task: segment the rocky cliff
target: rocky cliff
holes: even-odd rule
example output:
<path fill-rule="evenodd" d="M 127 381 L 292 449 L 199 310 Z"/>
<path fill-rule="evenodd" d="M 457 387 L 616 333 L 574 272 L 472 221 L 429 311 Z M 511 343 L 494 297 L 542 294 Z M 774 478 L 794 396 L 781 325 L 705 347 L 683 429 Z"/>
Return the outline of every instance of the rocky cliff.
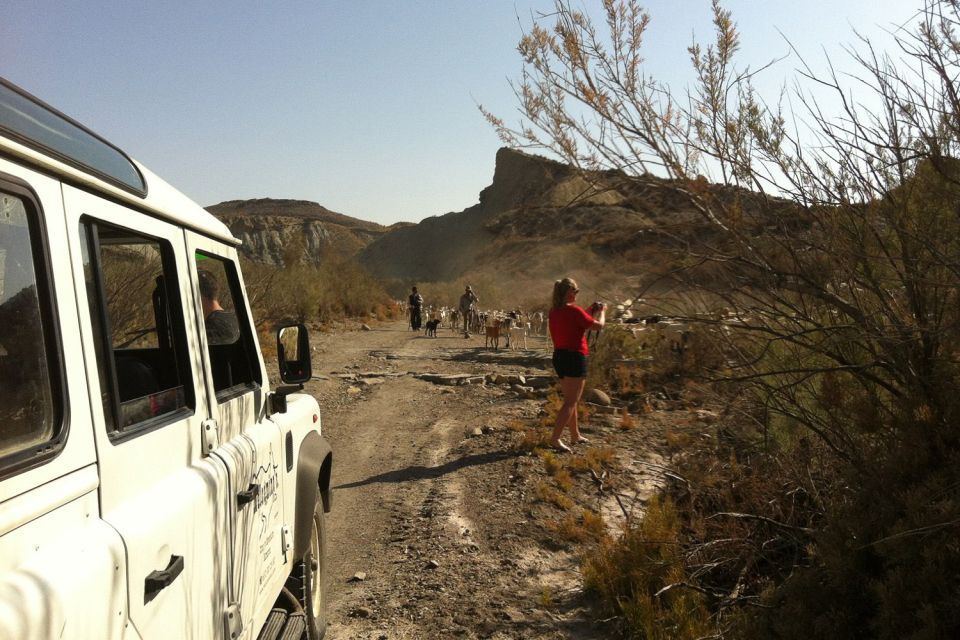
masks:
<path fill-rule="evenodd" d="M 502 147 L 498 152 L 492 184 L 479 193 L 479 203 L 465 210 L 428 218 L 418 224 L 391 230 L 372 242 L 358 253 L 358 259 L 378 276 L 415 281 L 446 281 L 481 273 L 518 274 L 528 277 L 555 277 L 559 273 L 596 267 L 616 256 L 627 257 L 635 248 L 644 230 L 653 224 L 643 197 L 639 197 L 633 184 L 614 174 L 596 174 L 585 177 L 562 163 Z"/>
<path fill-rule="evenodd" d="M 286 258 L 305 259 L 309 262 L 318 263 L 327 255 L 353 256 L 361 249 L 387 232 L 389 228 L 375 223 L 363 221 L 331 211 L 316 203 L 302 200 L 257 199 L 251 200 L 221 202 L 206 209 L 224 222 L 242 242 L 241 253 L 258 262 L 277 265 L 283 265 Z"/>
<path fill-rule="evenodd" d="M 694 217 L 667 182 L 651 177 L 642 181 L 628 179 L 615 172 L 583 174 L 562 163 L 503 147 L 498 151 L 492 183 L 480 192 L 477 204 L 462 211 L 427 218 L 416 224 L 400 223 L 387 227 L 333 212 L 314 202 L 266 199 L 224 202 L 208 208 L 243 241 L 242 252 L 257 261 L 283 265 L 286 257 L 305 257 L 315 264 L 331 253 L 355 258 L 376 276 L 393 281 L 443 282 L 479 276 L 516 283 L 549 281 L 565 273 L 637 275 L 657 259 L 657 234 L 647 232 L 657 228 L 677 230 Z"/>

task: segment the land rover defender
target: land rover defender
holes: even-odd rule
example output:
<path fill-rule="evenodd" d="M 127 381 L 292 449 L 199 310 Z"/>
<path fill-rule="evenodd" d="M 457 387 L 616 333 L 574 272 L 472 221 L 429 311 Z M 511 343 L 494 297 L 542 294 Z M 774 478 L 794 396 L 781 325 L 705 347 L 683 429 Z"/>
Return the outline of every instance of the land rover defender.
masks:
<path fill-rule="evenodd" d="M 6 80 L 0 79 L 0 639 L 222 639 L 292 637 L 297 624 L 310 639 L 323 636 L 324 514 L 330 511 L 331 448 L 321 435 L 318 403 L 300 390 L 311 374 L 309 340 L 303 324 L 277 328 L 276 348 L 281 385 L 271 387 L 238 262 L 237 241 L 225 225 L 101 137 Z"/>

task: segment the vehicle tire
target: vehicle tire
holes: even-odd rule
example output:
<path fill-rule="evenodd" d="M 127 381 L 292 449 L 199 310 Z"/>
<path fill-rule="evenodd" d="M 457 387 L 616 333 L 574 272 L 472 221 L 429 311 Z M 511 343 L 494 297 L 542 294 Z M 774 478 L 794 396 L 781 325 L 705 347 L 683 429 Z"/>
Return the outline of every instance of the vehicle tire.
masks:
<path fill-rule="evenodd" d="M 322 500 L 318 497 L 314 510 L 310 542 L 306 553 L 303 559 L 303 605 L 307 621 L 308 640 L 319 640 L 324 637 L 327 623 L 326 612 L 327 595 L 325 586 L 326 548 L 325 521 Z"/>

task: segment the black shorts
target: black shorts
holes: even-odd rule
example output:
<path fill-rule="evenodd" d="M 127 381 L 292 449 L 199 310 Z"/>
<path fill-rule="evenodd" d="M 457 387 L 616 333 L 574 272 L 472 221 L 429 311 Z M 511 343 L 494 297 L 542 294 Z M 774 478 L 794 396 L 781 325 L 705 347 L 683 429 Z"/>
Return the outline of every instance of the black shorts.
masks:
<path fill-rule="evenodd" d="M 561 349 L 554 350 L 552 361 L 555 370 L 559 378 L 569 377 L 578 378 L 582 378 L 586 376 L 587 366 L 587 356 L 577 351 Z"/>

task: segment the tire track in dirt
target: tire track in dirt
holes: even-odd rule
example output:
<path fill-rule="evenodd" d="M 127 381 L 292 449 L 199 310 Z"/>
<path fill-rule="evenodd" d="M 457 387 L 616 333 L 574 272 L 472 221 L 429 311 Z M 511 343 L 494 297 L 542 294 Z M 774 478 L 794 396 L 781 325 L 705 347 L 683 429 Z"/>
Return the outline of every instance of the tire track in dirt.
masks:
<path fill-rule="evenodd" d="M 520 399 L 503 388 L 472 385 L 443 388 L 404 374 L 430 372 L 450 374 L 522 373 L 544 358 L 534 352 L 493 354 L 479 349 L 480 339 L 465 340 L 445 333 L 431 340 L 400 329 L 396 323 L 374 331 L 315 336 L 315 345 L 330 376 L 307 387 L 322 401 L 324 432 L 334 449 L 334 504 L 327 520 L 330 639 L 453 638 L 608 638 L 585 618 L 574 555 L 542 548 L 543 533 L 531 518 L 527 483 L 536 460 L 513 450 L 513 434 L 505 427 L 511 419 L 536 416 L 540 401 Z M 366 377 L 377 371 L 394 374 L 364 385 L 368 377 L 343 378 L 344 373 L 363 373 Z M 366 574 L 362 581 L 350 581 L 358 571 Z M 472 435 L 483 426 L 484 436 Z"/>

